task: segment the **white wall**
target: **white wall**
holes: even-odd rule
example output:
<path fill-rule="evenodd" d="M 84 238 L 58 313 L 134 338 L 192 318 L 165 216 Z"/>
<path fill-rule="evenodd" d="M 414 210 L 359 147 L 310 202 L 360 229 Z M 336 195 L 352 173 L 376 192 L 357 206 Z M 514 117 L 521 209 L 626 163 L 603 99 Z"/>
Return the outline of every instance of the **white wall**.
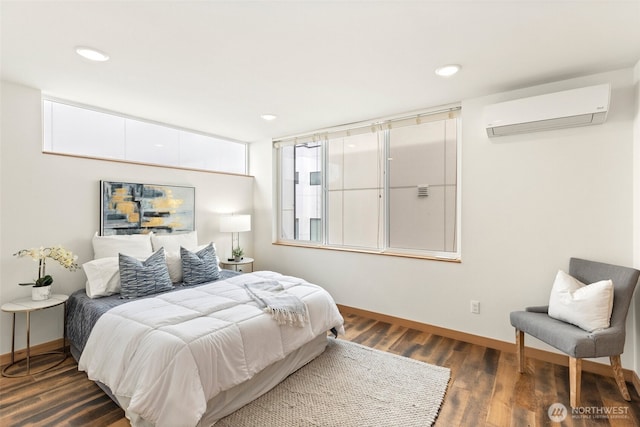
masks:
<path fill-rule="evenodd" d="M 568 268 L 568 259 L 573 256 L 625 265 L 633 265 L 633 130 L 634 106 L 633 69 L 626 69 L 462 101 L 462 264 L 272 245 L 275 207 L 273 200 L 273 156 L 270 141 L 251 144 L 252 173 L 256 178 L 254 210 L 259 219 L 255 224 L 254 244 L 257 268 L 276 270 L 303 277 L 327 288 L 338 303 L 500 340 L 513 341 L 514 333 L 509 321 L 509 312 L 530 305 L 546 304 L 556 270 Z M 483 107 L 490 103 L 607 82 L 612 84 L 611 107 L 607 122 L 602 125 L 488 139 L 483 126 Z M 634 328 L 630 318 L 623 367 L 634 368 Z M 481 313 L 477 316 L 469 312 L 470 299 L 481 301 Z M 529 345 L 550 349 L 542 343 L 529 339 Z"/>
<path fill-rule="evenodd" d="M 19 249 L 60 244 L 78 254 L 80 264 L 89 260 L 93 257 L 90 238 L 99 227 L 99 183 L 100 179 L 194 186 L 196 190 L 196 225 L 200 242 L 215 241 L 221 257 L 230 256 L 231 235 L 218 231 L 220 213 L 252 213 L 254 178 L 76 158 L 42 154 L 41 95 L 39 90 L 2 81 L 1 100 L 0 203 L 2 207 L 0 221 L 0 304 L 21 297 L 30 295 L 30 287 L 19 287 L 16 283 L 29 281 L 37 274 L 35 262 L 11 256 Z M 32 313 L 32 345 L 62 337 L 62 312 L 56 309 Z M 68 294 L 83 287 L 86 279 L 82 270 L 72 273 L 53 263 L 47 263 L 47 272 L 54 277 L 54 292 Z M 11 346 L 11 314 L 0 312 L 0 354 L 9 353 Z M 16 348 L 25 348 L 24 316 L 18 316 Z M 243 233 L 241 239 L 247 255 L 252 256 L 252 233 Z"/>

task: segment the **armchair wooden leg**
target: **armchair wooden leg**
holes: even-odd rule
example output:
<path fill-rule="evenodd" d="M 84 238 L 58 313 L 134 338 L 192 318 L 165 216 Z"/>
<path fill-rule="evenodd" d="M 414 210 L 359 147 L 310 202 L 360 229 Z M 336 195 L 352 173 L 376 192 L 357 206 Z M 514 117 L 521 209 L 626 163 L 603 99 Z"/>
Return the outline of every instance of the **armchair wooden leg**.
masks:
<path fill-rule="evenodd" d="M 615 379 L 617 383 L 619 389 L 623 397 L 626 401 L 630 401 L 631 398 L 626 385 L 623 373 L 623 368 L 622 368 L 620 355 L 615 356 L 610 356 L 610 362 L 613 369 Z"/>
<path fill-rule="evenodd" d="M 518 364 L 518 373 L 525 373 L 525 366 L 524 343 L 524 332 L 520 331 L 521 330 L 516 329 L 516 353 Z"/>
<path fill-rule="evenodd" d="M 581 383 L 581 371 L 582 359 L 578 358 L 569 357 L 569 365 L 570 387 L 570 403 L 571 407 L 577 407 L 580 405 Z"/>

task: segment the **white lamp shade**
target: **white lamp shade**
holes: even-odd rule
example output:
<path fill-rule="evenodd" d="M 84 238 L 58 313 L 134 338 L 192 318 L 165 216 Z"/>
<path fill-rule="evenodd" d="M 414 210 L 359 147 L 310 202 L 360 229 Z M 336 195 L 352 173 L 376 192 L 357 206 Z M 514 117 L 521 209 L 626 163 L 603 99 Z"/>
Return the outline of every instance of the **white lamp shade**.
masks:
<path fill-rule="evenodd" d="M 243 232 L 251 230 L 251 215 L 230 215 L 226 216 L 222 216 L 220 222 L 220 232 Z"/>

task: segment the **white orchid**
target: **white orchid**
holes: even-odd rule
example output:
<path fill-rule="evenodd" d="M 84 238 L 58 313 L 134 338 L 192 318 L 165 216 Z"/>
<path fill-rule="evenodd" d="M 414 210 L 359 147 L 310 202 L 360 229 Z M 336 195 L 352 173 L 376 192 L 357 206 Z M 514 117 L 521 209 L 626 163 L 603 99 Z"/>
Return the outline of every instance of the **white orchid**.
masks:
<path fill-rule="evenodd" d="M 24 283 L 19 285 L 33 285 L 37 287 L 50 285 L 53 281 L 51 276 L 45 274 L 46 258 L 50 258 L 56 261 L 65 268 L 71 271 L 76 271 L 79 267 L 77 263 L 77 256 L 70 251 L 59 245 L 51 247 L 44 247 L 27 249 L 23 249 L 13 254 L 14 256 L 21 257 L 30 257 L 39 263 L 38 274 L 38 278 L 32 283 Z"/>

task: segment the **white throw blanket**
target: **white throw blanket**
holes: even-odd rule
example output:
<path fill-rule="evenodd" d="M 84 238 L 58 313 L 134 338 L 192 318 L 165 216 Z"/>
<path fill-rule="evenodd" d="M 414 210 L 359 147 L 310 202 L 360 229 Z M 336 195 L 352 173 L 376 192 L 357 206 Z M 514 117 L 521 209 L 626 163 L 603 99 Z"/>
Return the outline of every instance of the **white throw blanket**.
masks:
<path fill-rule="evenodd" d="M 272 317 L 280 325 L 287 325 L 300 327 L 304 327 L 308 319 L 306 306 L 299 298 L 294 295 L 287 293 L 282 285 L 276 281 L 265 281 L 267 282 L 250 283 L 244 284 L 249 295 L 258 305 L 264 311 L 272 316 Z"/>
<path fill-rule="evenodd" d="M 92 331 L 78 364 L 79 369 L 87 372 L 89 379 L 106 384 L 121 402 L 127 415 L 135 425 L 138 418 L 157 426 L 179 427 L 196 425 L 206 410 L 208 401 L 219 393 L 252 378 L 255 374 L 332 328 L 342 329 L 343 320 L 331 296 L 322 288 L 299 279 L 272 272 L 263 271 L 236 276 L 226 280 L 137 300 L 113 308 L 100 317 Z M 246 291 L 245 284 L 265 282 L 274 281 L 303 302 L 307 310 L 308 320 L 303 327 L 281 326 L 255 304 Z"/>

